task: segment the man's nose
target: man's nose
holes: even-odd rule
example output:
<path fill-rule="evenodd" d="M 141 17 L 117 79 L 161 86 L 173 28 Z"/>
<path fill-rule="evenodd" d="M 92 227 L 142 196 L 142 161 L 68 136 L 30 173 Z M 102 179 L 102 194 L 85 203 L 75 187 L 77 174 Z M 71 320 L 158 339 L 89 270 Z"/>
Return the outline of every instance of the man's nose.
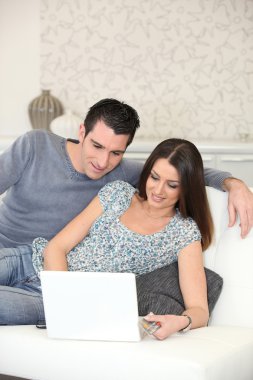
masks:
<path fill-rule="evenodd" d="M 107 167 L 109 160 L 109 153 L 105 152 L 101 152 L 101 154 L 98 161 L 99 167 L 102 169 Z"/>

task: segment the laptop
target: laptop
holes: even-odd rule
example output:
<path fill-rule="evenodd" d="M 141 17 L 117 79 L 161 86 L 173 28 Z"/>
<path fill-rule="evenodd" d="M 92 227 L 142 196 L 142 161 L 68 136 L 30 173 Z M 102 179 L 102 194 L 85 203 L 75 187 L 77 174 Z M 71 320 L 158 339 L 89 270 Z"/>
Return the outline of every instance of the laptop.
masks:
<path fill-rule="evenodd" d="M 140 341 L 142 337 L 141 329 L 139 325 L 138 308 L 135 275 L 131 273 L 84 272 L 60 271 L 42 271 L 40 274 L 48 338 L 67 339 L 117 341 L 124 341 L 133 342 Z"/>

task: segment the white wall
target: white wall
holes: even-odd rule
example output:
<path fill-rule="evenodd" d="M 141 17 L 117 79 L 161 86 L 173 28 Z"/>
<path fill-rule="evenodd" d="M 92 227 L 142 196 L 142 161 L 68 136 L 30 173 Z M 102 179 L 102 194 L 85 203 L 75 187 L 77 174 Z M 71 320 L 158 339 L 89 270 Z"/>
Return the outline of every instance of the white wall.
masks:
<path fill-rule="evenodd" d="M 239 139 L 239 133 L 253 133 L 253 98 L 252 94 L 253 82 L 253 0 L 128 0 L 72 1 L 44 0 L 41 10 L 41 80 L 44 85 L 51 88 L 64 104 L 83 115 L 89 106 L 103 97 L 117 97 L 128 102 L 138 109 L 141 118 L 142 128 L 136 133 L 140 138 L 161 139 L 175 136 L 193 139 Z"/>
<path fill-rule="evenodd" d="M 103 97 L 118 97 L 136 107 L 141 117 L 142 126 L 136 135 L 143 139 L 163 139 L 174 135 L 196 140 L 201 139 L 239 139 L 239 133 L 249 133 L 253 139 L 253 58 L 253 4 L 251 0 L 189 0 L 102 0 L 98 1 L 80 0 L 0 0 L 0 135 L 18 135 L 31 128 L 27 112 L 28 103 L 40 93 L 41 88 L 48 88 L 64 105 L 83 117 L 89 106 Z"/>
<path fill-rule="evenodd" d="M 40 43 L 40 0 L 0 0 L 0 134 L 1 138 L 8 136 L 17 136 L 32 128 L 31 127 L 27 111 L 28 104 L 40 91 Z"/>

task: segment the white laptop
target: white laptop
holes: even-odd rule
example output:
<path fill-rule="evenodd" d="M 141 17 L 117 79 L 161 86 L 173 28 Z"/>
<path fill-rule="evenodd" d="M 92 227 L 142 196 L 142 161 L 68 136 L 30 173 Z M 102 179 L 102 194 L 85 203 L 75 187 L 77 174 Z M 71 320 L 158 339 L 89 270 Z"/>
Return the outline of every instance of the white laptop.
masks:
<path fill-rule="evenodd" d="M 63 271 L 41 271 L 41 281 L 45 315 L 48 337 L 53 338 L 88 340 L 123 341 L 140 341 L 142 335 L 139 327 L 139 323 L 135 275 L 130 273 L 79 272 Z"/>

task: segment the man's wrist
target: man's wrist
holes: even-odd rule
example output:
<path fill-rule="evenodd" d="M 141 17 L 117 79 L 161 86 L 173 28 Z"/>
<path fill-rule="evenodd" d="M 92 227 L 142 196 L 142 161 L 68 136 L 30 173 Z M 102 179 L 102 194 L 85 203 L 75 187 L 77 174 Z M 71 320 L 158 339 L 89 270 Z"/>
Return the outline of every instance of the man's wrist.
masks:
<path fill-rule="evenodd" d="M 243 181 L 237 178 L 233 177 L 229 177 L 225 179 L 224 180 L 222 185 L 222 189 L 225 191 L 229 192 L 234 185 L 238 184 L 240 185 L 244 183 Z"/>

